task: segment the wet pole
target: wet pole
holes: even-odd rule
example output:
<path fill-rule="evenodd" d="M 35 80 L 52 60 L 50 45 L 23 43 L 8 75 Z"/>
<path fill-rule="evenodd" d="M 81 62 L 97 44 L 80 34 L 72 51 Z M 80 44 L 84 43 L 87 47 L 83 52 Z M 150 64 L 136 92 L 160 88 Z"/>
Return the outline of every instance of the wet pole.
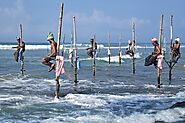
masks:
<path fill-rule="evenodd" d="M 108 58 L 109 60 L 108 61 L 110 65 L 110 54 L 111 56 L 110 49 L 110 31 L 108 34 Z"/>
<path fill-rule="evenodd" d="M 95 44 L 96 46 L 96 39 L 94 34 L 93 41 L 94 39 L 93 44 L 93 77 L 95 77 L 96 73 L 96 51 L 95 46 L 96 48 Z"/>
<path fill-rule="evenodd" d="M 160 32 L 159 37 L 160 51 L 160 55 L 161 53 L 162 42 L 163 34 L 163 19 L 164 15 L 161 15 L 160 24 Z M 161 72 L 160 68 L 157 67 L 157 88 L 160 88 L 160 78 Z"/>
<path fill-rule="evenodd" d="M 77 77 L 77 54 L 76 41 L 76 19 L 74 15 L 73 18 L 73 28 L 74 30 L 73 31 L 74 35 L 73 33 L 74 37 L 73 39 L 74 41 L 74 80 L 75 84 L 78 82 Z"/>
<path fill-rule="evenodd" d="M 73 47 L 72 45 L 74 45 L 72 43 L 73 42 L 73 35 L 72 35 L 72 32 L 70 33 L 70 41 L 72 41 L 70 42 L 70 49 L 72 49 Z M 73 67 L 73 51 L 72 51 L 72 58 L 70 59 L 70 62 L 71 62 L 71 67 Z M 70 53 L 70 52 L 69 53 Z M 69 54 L 70 55 L 70 54 Z"/>
<path fill-rule="evenodd" d="M 21 67 L 20 71 L 22 76 L 24 76 L 24 56 L 22 52 L 22 54 Z M 20 26 L 20 46 L 24 45 L 23 44 L 22 39 L 23 28 L 21 23 Z"/>
<path fill-rule="evenodd" d="M 101 49 L 99 45 L 98 50 L 97 58 L 98 56 L 99 58 L 100 54 Z"/>
<path fill-rule="evenodd" d="M 119 59 L 119 65 L 121 65 L 121 54 L 122 56 L 121 47 L 121 36 L 120 34 L 119 45 L 119 53 L 118 51 Z"/>
<path fill-rule="evenodd" d="M 63 12 L 63 8 L 64 4 L 62 3 L 61 2 L 60 11 L 59 23 L 58 30 L 58 35 L 57 48 L 57 55 L 59 55 L 60 47 L 61 34 L 62 22 Z M 56 76 L 55 81 L 56 79 L 56 92 L 55 96 L 59 99 L 59 92 L 60 88 L 59 77 L 61 76 Z"/>
<path fill-rule="evenodd" d="M 133 71 L 133 74 L 135 74 L 135 60 L 134 56 L 135 52 L 134 50 L 135 44 L 135 24 L 136 23 L 132 22 L 132 65 L 133 69 L 132 67 Z"/>
<path fill-rule="evenodd" d="M 63 39 L 62 46 L 62 56 L 64 56 L 65 48 L 64 50 L 65 46 L 64 48 L 65 42 L 65 33 L 62 38 Z"/>
<path fill-rule="evenodd" d="M 71 31 L 70 36 L 70 48 L 74 48 L 72 46 L 73 39 L 73 35 Z"/>
<path fill-rule="evenodd" d="M 172 23 L 173 15 L 171 15 L 170 18 L 170 56 L 169 69 L 169 79 L 171 82 L 172 68 L 172 47 L 173 33 L 173 27 Z"/>

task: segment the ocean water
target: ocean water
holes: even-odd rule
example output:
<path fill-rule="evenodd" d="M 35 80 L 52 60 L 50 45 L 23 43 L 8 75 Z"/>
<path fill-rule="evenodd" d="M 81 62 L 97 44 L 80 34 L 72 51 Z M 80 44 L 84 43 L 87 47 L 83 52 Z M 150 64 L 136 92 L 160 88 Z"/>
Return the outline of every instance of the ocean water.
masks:
<path fill-rule="evenodd" d="M 167 123 L 171 122 L 180 123 L 185 123 L 185 108 L 169 108 L 177 102 L 185 101 L 185 54 L 184 56 L 185 49 L 183 44 L 181 50 L 181 58 L 175 66 L 172 72 L 172 81 L 168 81 L 168 66 L 164 63 L 164 67 L 161 76 L 161 89 L 156 89 L 156 70 L 154 66 L 144 67 L 144 59 L 153 51 L 153 47 L 149 44 L 138 44 L 135 62 L 136 62 L 136 73 L 132 75 L 132 63 L 130 57 L 124 54 L 126 45 L 122 44 L 122 64 L 118 65 L 118 44 L 111 44 L 111 64 L 108 64 L 107 49 L 106 44 L 100 44 L 98 50 L 98 56 L 96 62 L 96 76 L 93 78 L 92 63 L 93 63 L 86 53 L 87 44 L 78 44 L 77 49 L 78 55 L 80 59 L 81 68 L 78 72 L 78 83 L 74 84 L 73 68 L 69 64 L 68 54 L 69 44 L 65 45 L 65 61 L 64 65 L 66 70 L 65 74 L 60 76 L 60 93 L 61 97 L 58 99 L 55 98 L 55 85 L 56 83 L 54 79 L 55 73 L 53 72 L 47 72 L 49 68 L 46 66 L 41 64 L 41 58 L 46 56 L 51 51 L 47 50 L 51 47 L 45 44 L 26 44 L 25 61 L 25 69 L 26 69 L 24 77 L 20 76 L 20 63 L 15 62 L 13 58 L 14 51 L 11 47 L 15 45 L 10 43 L 11 44 L 0 44 L 0 123 L 39 123 L 37 122 L 45 123 L 123 123 Z M 167 48 L 166 59 L 169 59 L 169 50 Z"/>

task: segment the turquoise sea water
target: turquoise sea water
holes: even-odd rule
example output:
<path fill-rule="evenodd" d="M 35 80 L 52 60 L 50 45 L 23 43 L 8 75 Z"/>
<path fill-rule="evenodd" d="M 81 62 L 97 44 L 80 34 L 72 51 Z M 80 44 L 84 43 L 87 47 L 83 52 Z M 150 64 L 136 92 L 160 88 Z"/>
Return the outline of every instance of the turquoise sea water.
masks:
<path fill-rule="evenodd" d="M 142 123 L 165 122 L 185 122 L 185 108 L 176 108 L 174 109 L 168 108 L 175 103 L 181 101 L 185 101 L 185 56 L 183 53 L 185 50 L 183 44 L 181 50 L 181 57 L 179 61 L 175 66 L 173 70 L 172 81 L 168 81 L 168 66 L 164 63 L 164 68 L 161 75 L 161 82 L 162 84 L 160 89 L 156 89 L 156 70 L 154 66 L 144 67 L 144 58 L 152 52 L 153 48 L 150 44 L 138 44 L 136 59 L 136 75 L 132 74 L 132 66 L 131 59 L 123 53 L 125 52 L 126 44 L 122 46 L 122 64 L 119 66 L 117 57 L 118 51 L 118 44 L 111 44 L 111 64 L 108 64 L 107 49 L 106 44 L 101 44 L 98 56 L 96 62 L 96 76 L 93 78 L 92 63 L 93 63 L 86 53 L 87 44 L 78 44 L 78 56 L 80 56 L 81 62 L 81 67 L 78 73 L 78 79 L 79 81 L 76 86 L 74 83 L 73 68 L 70 66 L 68 58 L 68 49 L 70 45 L 65 46 L 65 65 L 64 63 L 66 73 L 60 77 L 60 92 L 61 96 L 59 100 L 54 98 L 55 88 L 54 72 L 48 73 L 48 67 L 41 64 L 41 58 L 46 56 L 49 52 L 49 45 L 43 44 L 27 44 L 25 55 L 25 77 L 20 77 L 20 63 L 16 63 L 13 58 L 13 54 L 14 50 L 10 48 L 15 44 L 8 43 L 10 44 L 0 44 L 0 122 L 4 123 L 15 122 L 21 123 L 28 122 L 35 123 L 39 122 L 48 123 L 53 122 L 96 123 L 96 122 L 103 123 Z M 169 49 L 167 49 L 166 60 L 169 56 Z"/>

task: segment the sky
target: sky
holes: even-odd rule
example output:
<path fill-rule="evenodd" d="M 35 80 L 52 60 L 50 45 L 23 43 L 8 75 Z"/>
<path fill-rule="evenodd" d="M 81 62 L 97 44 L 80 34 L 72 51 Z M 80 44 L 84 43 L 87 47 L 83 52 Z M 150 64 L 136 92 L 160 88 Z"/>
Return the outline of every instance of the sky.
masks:
<path fill-rule="evenodd" d="M 19 36 L 19 25 L 22 24 L 23 26 L 23 40 L 26 42 L 36 42 L 42 43 L 46 42 L 48 32 L 53 32 L 56 40 L 57 40 L 58 23 L 59 19 L 60 4 L 64 2 L 64 7 L 62 29 L 62 34 L 66 36 L 65 42 L 68 43 L 70 42 L 70 34 L 73 29 L 73 15 L 76 19 L 77 43 L 88 43 L 90 39 L 95 35 L 97 42 L 107 42 L 108 38 L 108 32 L 110 32 L 110 43 L 116 43 L 120 41 L 123 43 L 127 43 L 132 37 L 132 19 L 135 23 L 136 27 L 136 39 L 138 43 L 146 43 L 150 42 L 151 38 L 154 37 L 159 38 L 160 17 L 163 13 L 164 17 L 164 36 L 167 42 L 169 41 L 169 35 L 170 15 L 173 15 L 173 38 L 180 37 L 182 43 L 185 39 L 185 6 L 185 0 L 0 0 L 0 42 L 14 42 L 16 38 L 14 37 Z"/>

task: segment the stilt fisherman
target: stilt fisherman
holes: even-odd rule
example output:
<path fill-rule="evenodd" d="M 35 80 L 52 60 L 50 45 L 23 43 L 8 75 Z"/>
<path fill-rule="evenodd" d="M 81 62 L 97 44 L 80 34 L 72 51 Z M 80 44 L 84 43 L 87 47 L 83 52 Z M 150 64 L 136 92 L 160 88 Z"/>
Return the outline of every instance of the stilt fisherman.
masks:
<path fill-rule="evenodd" d="M 50 67 L 48 71 L 48 72 L 52 72 L 50 71 L 54 70 L 55 66 L 55 64 L 51 62 L 51 61 L 56 59 L 57 51 L 57 44 L 54 40 L 54 37 L 52 33 L 50 32 L 49 31 L 47 38 L 47 42 L 48 40 L 51 46 L 51 52 L 52 53 L 48 54 L 48 56 L 42 59 L 42 64 L 46 65 Z"/>

